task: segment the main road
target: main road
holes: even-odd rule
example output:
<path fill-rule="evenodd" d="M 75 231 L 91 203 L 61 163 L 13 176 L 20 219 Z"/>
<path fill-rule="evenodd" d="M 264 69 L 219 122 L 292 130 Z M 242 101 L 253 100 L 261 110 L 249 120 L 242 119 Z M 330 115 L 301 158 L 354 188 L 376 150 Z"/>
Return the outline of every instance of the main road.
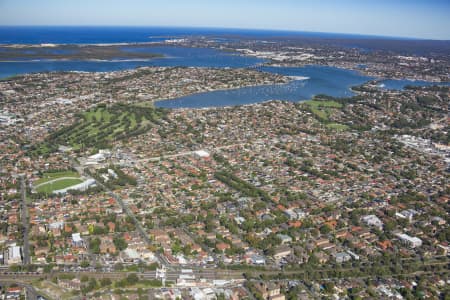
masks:
<path fill-rule="evenodd" d="M 21 213 L 21 219 L 23 226 L 23 264 L 25 265 L 29 265 L 30 263 L 30 258 L 29 235 L 29 230 L 28 209 L 26 197 L 26 185 L 25 181 L 26 181 L 24 173 L 20 175 L 21 181 L 21 198 L 22 202 Z"/>
<path fill-rule="evenodd" d="M 165 159 L 171 159 L 179 157 L 187 156 L 196 154 L 197 150 L 195 151 L 189 151 L 172 154 L 153 157 L 139 159 L 136 161 L 142 163 L 159 161 Z M 228 149 L 241 146 L 248 145 L 253 143 L 268 142 L 269 140 L 263 139 L 257 139 L 257 140 L 250 142 L 246 142 L 227 145 L 222 146 L 214 147 L 214 151 Z M 273 142 L 278 141 L 276 140 L 270 140 L 273 144 Z M 206 148 L 205 148 L 204 150 L 210 150 Z"/>

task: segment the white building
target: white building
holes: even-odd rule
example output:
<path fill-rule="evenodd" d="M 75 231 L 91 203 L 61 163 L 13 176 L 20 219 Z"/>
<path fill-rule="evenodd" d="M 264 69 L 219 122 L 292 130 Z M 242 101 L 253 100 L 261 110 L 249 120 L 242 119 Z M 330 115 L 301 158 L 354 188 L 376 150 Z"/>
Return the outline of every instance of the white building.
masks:
<path fill-rule="evenodd" d="M 99 153 L 89 156 L 84 163 L 84 165 L 96 165 L 105 161 L 106 161 L 107 158 L 111 157 L 111 152 L 108 150 L 99 150 Z"/>
<path fill-rule="evenodd" d="M 8 256 L 7 260 L 7 264 L 11 265 L 14 264 L 18 264 L 22 263 L 21 248 L 22 247 L 15 245 L 17 244 L 12 244 L 8 249 L 7 256 Z"/>
<path fill-rule="evenodd" d="M 110 176 L 115 179 L 119 178 L 118 177 L 118 176 L 115 172 L 114 170 L 110 169 L 107 170 L 107 171 Z"/>
<path fill-rule="evenodd" d="M 369 226 L 378 228 L 380 230 L 382 229 L 383 225 L 382 221 L 376 216 L 374 215 L 367 215 L 361 218 L 363 222 Z"/>
<path fill-rule="evenodd" d="M 57 228 L 62 229 L 64 226 L 64 222 L 62 221 L 58 221 L 60 222 L 54 222 L 49 224 L 49 228 L 50 230 L 55 229 L 59 229 Z"/>
<path fill-rule="evenodd" d="M 73 233 L 72 236 L 72 243 L 74 246 L 81 247 L 83 246 L 84 242 L 80 235 L 80 233 Z"/>
<path fill-rule="evenodd" d="M 88 189 L 90 187 L 94 185 L 95 185 L 96 181 L 93 179 L 87 179 L 87 180 L 83 182 L 76 185 L 71 186 L 64 189 L 56 190 L 52 192 L 55 194 L 65 194 L 70 190 L 84 191 Z"/>
<path fill-rule="evenodd" d="M 284 234 L 279 234 L 275 235 L 281 240 L 281 243 L 282 245 L 292 243 L 293 239 L 289 236 Z"/>
<path fill-rule="evenodd" d="M 408 209 L 406 210 L 401 211 L 403 212 L 397 213 L 396 212 L 396 216 L 400 218 L 408 219 L 411 223 L 414 217 L 414 216 L 419 215 L 419 212 L 413 209 Z"/>
<path fill-rule="evenodd" d="M 340 253 L 336 253 L 335 256 L 336 263 L 341 263 L 349 261 L 352 259 L 351 255 L 345 252 L 338 252 Z"/>
<path fill-rule="evenodd" d="M 307 213 L 301 209 L 299 208 L 295 208 L 294 211 L 297 215 L 297 219 L 300 219 L 298 220 L 305 218 L 307 215 Z"/>
<path fill-rule="evenodd" d="M 360 256 L 353 252 L 349 250 L 345 251 L 355 260 L 360 260 Z"/>
<path fill-rule="evenodd" d="M 416 237 L 412 237 L 406 234 L 400 233 L 396 234 L 396 235 L 400 240 L 403 244 L 411 248 L 413 248 L 420 247 L 422 244 L 422 240 Z"/>
<path fill-rule="evenodd" d="M 197 150 L 199 151 L 195 151 L 194 153 L 197 157 L 202 158 L 209 158 L 210 156 L 209 152 L 208 152 L 204 150 Z"/>
<path fill-rule="evenodd" d="M 296 220 L 298 217 L 297 213 L 290 209 L 286 209 L 283 213 L 291 220 Z"/>
<path fill-rule="evenodd" d="M 264 257 L 260 255 L 254 254 L 250 257 L 252 264 L 257 265 L 265 265 L 266 261 Z"/>

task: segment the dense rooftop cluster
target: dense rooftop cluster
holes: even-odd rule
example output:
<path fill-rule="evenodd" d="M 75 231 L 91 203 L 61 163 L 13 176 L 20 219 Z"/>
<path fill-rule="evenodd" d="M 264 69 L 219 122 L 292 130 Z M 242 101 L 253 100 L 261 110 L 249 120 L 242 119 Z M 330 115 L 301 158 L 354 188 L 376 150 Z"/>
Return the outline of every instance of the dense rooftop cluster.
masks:
<path fill-rule="evenodd" d="M 30 244 L 31 269 L 51 274 L 62 290 L 47 287 L 54 295 L 80 291 L 100 300 L 93 291 L 113 285 L 115 294 L 126 293 L 118 289 L 132 287 L 140 298 L 139 286 L 161 287 L 161 265 L 168 269 L 168 284 L 176 287 L 148 291 L 154 297 L 191 297 L 241 299 L 252 295 L 264 299 L 289 299 L 323 297 L 444 297 L 448 271 L 449 229 L 449 131 L 448 118 L 449 88 L 437 87 L 409 88 L 402 91 L 385 91 L 372 81 L 354 89 L 359 95 L 345 100 L 319 95 L 311 101 L 297 103 L 277 101 L 227 108 L 158 110 L 151 106 L 152 101 L 208 90 L 287 81 L 284 77 L 247 70 L 228 70 L 185 68 L 142 68 L 137 70 L 112 73 L 63 73 L 35 74 L 0 82 L 2 99 L 1 150 L 0 246 L 3 251 L 2 262 L 11 269 L 20 269 L 26 244 Z M 26 182 L 27 215 L 22 213 L 21 178 Z M 74 275 L 73 271 L 96 275 L 90 278 Z M 73 182 L 82 186 L 70 191 Z"/>

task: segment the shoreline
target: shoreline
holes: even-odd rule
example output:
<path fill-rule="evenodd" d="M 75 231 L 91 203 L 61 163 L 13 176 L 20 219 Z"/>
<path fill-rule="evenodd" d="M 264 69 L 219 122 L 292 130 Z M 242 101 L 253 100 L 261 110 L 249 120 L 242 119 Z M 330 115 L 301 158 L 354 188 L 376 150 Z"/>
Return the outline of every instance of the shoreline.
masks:
<path fill-rule="evenodd" d="M 262 87 L 267 86 L 267 87 L 279 84 L 280 85 L 286 85 L 296 80 L 290 80 L 290 81 L 283 83 L 262 84 L 260 86 L 259 84 L 245 85 L 238 87 L 225 88 L 217 89 L 209 91 L 202 91 L 184 95 L 179 97 L 173 98 L 166 98 L 162 99 L 152 100 L 153 104 L 157 102 L 171 101 L 190 96 L 209 93 L 218 92 L 237 90 L 244 88 L 258 87 Z M 249 104 L 241 104 L 244 105 L 251 105 Z M 273 101 L 271 100 L 266 100 L 269 101 Z M 257 103 L 261 103 L 259 102 L 254 102 Z M 171 109 L 173 108 L 169 108 L 167 109 Z M 160 107 L 163 108 L 165 107 Z"/>
<path fill-rule="evenodd" d="M 267 67 L 286 68 L 300 68 L 308 66 L 316 66 L 329 67 L 352 71 L 357 72 L 359 75 L 367 77 L 372 77 L 372 80 L 402 80 L 416 82 L 414 81 L 437 83 L 435 84 L 439 85 L 439 83 L 444 84 L 450 84 L 450 81 L 438 81 L 434 79 L 432 80 L 421 78 L 398 77 L 394 76 L 389 77 L 376 75 L 369 72 L 365 72 L 365 71 L 359 68 L 351 67 L 344 67 L 337 64 L 317 64 L 319 63 L 313 64 L 308 63 L 306 64 L 294 64 L 296 63 L 291 64 L 287 63 L 283 65 L 284 64 L 271 64 L 271 62 L 268 62 L 263 65 Z"/>
<path fill-rule="evenodd" d="M 16 49 L 31 48 L 48 48 L 65 47 L 69 46 L 76 47 L 97 46 L 99 47 L 118 46 L 129 46 L 134 45 L 138 46 L 143 45 L 168 44 L 166 42 L 160 41 L 155 41 L 153 42 L 134 42 L 112 43 L 50 43 L 32 44 L 34 43 L 26 44 L 18 44 L 16 43 L 12 44 L 4 43 L 0 43 L 0 47 Z"/>
<path fill-rule="evenodd" d="M 373 77 L 369 80 L 399 80 L 431 82 L 437 84 L 449 84 L 450 81 L 439 81 L 435 78 L 430 79 L 393 76 L 385 77 L 374 74 L 368 70 L 364 70 L 355 66 L 342 66 L 337 63 L 288 63 L 290 62 L 283 63 L 277 62 L 270 59 L 256 66 L 280 68 L 300 68 L 310 66 L 318 66 L 335 68 L 357 72 L 360 76 Z M 68 43 L 52 44 L 54 43 L 42 44 L 0 44 L 0 48 L 15 49 L 26 49 L 41 48 L 54 49 L 59 47 L 66 48 L 78 48 L 82 49 L 86 47 L 96 47 L 100 48 L 104 47 L 133 46 L 139 47 L 142 46 L 156 46 L 186 48 L 198 48 L 194 46 L 179 45 L 162 41 L 154 42 L 137 42 L 115 43 L 84 43 L 80 44 Z M 0 63 L 26 63 L 39 62 L 101 62 L 110 63 L 133 62 L 148 62 L 156 59 L 165 58 L 170 58 L 163 54 L 153 53 L 143 57 L 116 59 L 112 59 L 92 58 L 88 59 L 68 58 L 43 58 L 19 60 L 0 60 Z M 256 56 L 243 53 L 234 49 L 229 49 L 235 55 L 252 58 Z M 214 47 L 210 47 L 220 52 L 225 50 Z M 125 52 L 124 55 L 133 55 L 133 52 Z M 54 56 L 61 56 L 61 54 L 54 54 Z M 66 55 L 70 57 L 71 53 Z M 251 65 L 249 68 L 255 67 Z M 300 80 L 307 80 L 306 79 L 298 79 Z"/>
<path fill-rule="evenodd" d="M 272 102 L 291 103 L 299 103 L 309 101 L 312 99 L 304 99 L 296 101 L 277 99 L 269 99 L 271 100 L 266 100 L 258 102 L 243 104 L 231 105 L 221 106 L 199 107 L 200 108 L 190 107 L 170 108 L 158 107 L 156 108 L 160 108 L 167 109 L 173 111 L 180 111 L 199 110 L 203 110 L 205 111 L 210 110 L 231 109 L 237 107 L 250 107 L 255 106 L 272 103 Z"/>
<path fill-rule="evenodd" d="M 159 56 L 155 56 L 154 58 L 147 58 L 125 59 L 93 59 L 95 58 L 89 59 L 85 59 L 81 60 L 77 59 L 69 59 L 71 58 L 65 59 L 41 59 L 19 60 L 0 60 L 0 63 L 24 63 L 45 62 L 108 62 L 112 63 L 117 62 L 148 62 L 156 59 L 167 58 L 163 55 Z"/>

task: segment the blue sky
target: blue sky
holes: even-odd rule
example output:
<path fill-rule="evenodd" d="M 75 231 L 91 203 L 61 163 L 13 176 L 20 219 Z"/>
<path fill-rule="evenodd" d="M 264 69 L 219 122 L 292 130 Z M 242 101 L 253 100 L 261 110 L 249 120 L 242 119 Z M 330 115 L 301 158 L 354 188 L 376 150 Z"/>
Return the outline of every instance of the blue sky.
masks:
<path fill-rule="evenodd" d="M 280 29 L 307 31 L 364 34 L 439 39 L 450 39 L 450 0 L 165 0 L 161 1 L 145 0 L 0 0 L 0 25 L 95 25 L 138 26 L 172 26 Z"/>

